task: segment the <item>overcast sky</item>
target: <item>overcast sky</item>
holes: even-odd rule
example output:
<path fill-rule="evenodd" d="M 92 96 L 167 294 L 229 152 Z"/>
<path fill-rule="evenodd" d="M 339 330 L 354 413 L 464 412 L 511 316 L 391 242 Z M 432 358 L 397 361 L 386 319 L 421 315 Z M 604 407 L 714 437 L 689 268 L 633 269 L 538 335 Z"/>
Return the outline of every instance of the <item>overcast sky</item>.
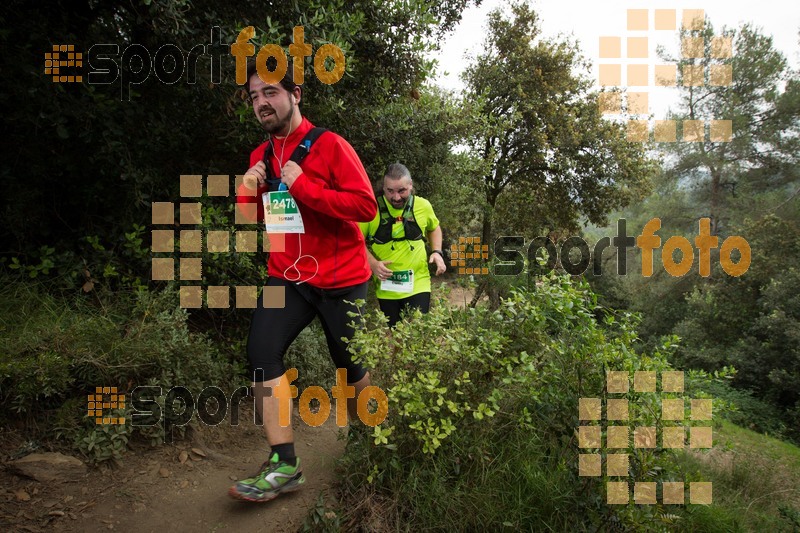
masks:
<path fill-rule="evenodd" d="M 528 0 L 539 14 L 545 36 L 570 35 L 578 40 L 584 55 L 593 65 L 591 76 L 597 84 L 598 63 L 615 61 L 599 58 L 599 37 L 604 36 L 618 36 L 622 38 L 622 55 L 626 53 L 626 36 L 648 37 L 649 59 L 620 59 L 620 64 L 649 62 L 652 76 L 653 65 L 665 63 L 656 58 L 656 46 L 661 44 L 677 52 L 677 31 L 654 30 L 654 9 L 675 9 L 679 26 L 683 9 L 703 9 L 717 32 L 724 26 L 735 27 L 745 22 L 753 23 L 773 38 L 776 46 L 787 58 L 794 69 L 800 65 L 800 49 L 798 34 L 800 30 L 800 3 L 771 0 L 752 1 L 736 0 L 699 0 L 691 2 L 667 0 L 660 2 L 641 0 L 547 0 Z M 485 0 L 480 7 L 473 7 L 465 11 L 461 25 L 443 42 L 442 51 L 436 56 L 440 65 L 436 83 L 446 88 L 457 90 L 462 87 L 459 76 L 468 61 L 463 54 L 479 52 L 485 39 L 486 14 L 497 6 L 508 4 L 499 0 Z M 671 88 L 639 87 L 631 90 L 650 92 L 650 109 L 658 119 L 675 100 L 678 90 Z M 627 31 L 627 9 L 648 9 L 649 31 Z"/>

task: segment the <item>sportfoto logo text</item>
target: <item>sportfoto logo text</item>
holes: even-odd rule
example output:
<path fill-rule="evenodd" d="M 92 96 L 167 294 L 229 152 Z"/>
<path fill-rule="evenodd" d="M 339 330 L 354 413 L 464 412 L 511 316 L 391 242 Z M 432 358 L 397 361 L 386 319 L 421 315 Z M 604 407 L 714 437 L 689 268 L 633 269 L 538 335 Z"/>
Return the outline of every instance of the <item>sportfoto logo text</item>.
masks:
<path fill-rule="evenodd" d="M 524 236 L 501 236 L 495 241 L 493 249 L 495 258 L 491 273 L 496 276 L 515 276 L 525 272 L 526 264 L 530 274 L 542 275 L 552 271 L 559 265 L 570 275 L 587 274 L 593 257 L 592 275 L 601 276 L 602 256 L 604 250 L 612 247 L 616 248 L 617 275 L 627 275 L 627 250 L 636 246 L 641 252 L 641 276 L 650 278 L 654 272 L 654 256 L 660 248 L 661 260 L 664 270 L 673 277 L 685 276 L 695 266 L 695 249 L 690 240 L 682 236 L 672 236 L 665 240 L 654 233 L 661 228 L 661 219 L 653 218 L 646 223 L 637 238 L 627 234 L 626 219 L 618 219 L 616 236 L 600 238 L 591 252 L 589 245 L 582 237 L 572 236 L 560 243 L 560 249 L 549 237 L 539 236 L 530 241 L 526 249 Z M 711 275 L 711 250 L 719 249 L 719 263 L 725 273 L 735 278 L 747 272 L 751 262 L 751 250 L 748 241 L 740 236 L 730 236 L 724 239 L 710 234 L 710 218 L 700 218 L 699 223 L 699 232 L 693 240 L 698 256 L 697 269 L 700 276 L 707 277 Z M 461 237 L 458 244 L 451 245 L 450 254 L 451 266 L 458 268 L 458 274 L 489 275 L 490 269 L 484 265 L 489 258 L 489 245 L 480 244 L 480 239 L 475 237 Z M 482 266 L 475 268 L 466 262 L 483 259 Z M 546 264 L 540 264 L 538 258 L 542 250 L 547 256 Z M 738 259 L 734 261 L 734 252 L 738 252 Z"/>
<path fill-rule="evenodd" d="M 118 387 L 96 387 L 96 393 L 88 396 L 88 415 L 98 425 L 124 425 L 128 423 L 137 427 L 146 427 L 169 423 L 173 426 L 181 426 L 190 422 L 196 414 L 201 423 L 212 426 L 220 425 L 230 413 L 230 426 L 239 425 L 239 403 L 250 396 L 250 387 L 239 387 L 227 398 L 222 388 L 208 385 L 195 396 L 188 387 L 178 386 L 170 388 L 164 397 L 163 408 L 157 400 L 164 393 L 161 386 L 137 386 L 131 391 L 127 414 L 121 413 L 126 407 L 126 395 L 118 391 Z M 348 424 L 347 400 L 356 400 L 358 418 L 366 425 L 373 427 L 382 423 L 388 415 L 388 398 L 383 390 L 376 386 L 367 386 L 357 394 L 354 386 L 347 384 L 347 370 L 341 368 L 336 370 L 336 384 L 331 388 L 330 395 L 321 387 L 313 385 L 305 388 L 298 396 L 298 388 L 292 384 L 298 377 L 297 368 L 289 368 L 275 387 L 266 387 L 265 395 L 276 397 L 278 401 L 278 424 L 284 428 L 290 425 L 293 399 L 298 399 L 299 416 L 308 426 L 317 427 L 328 421 L 334 403 L 334 414 L 337 426 L 344 427 Z M 311 403 L 315 399 L 319 408 L 312 412 Z M 374 402 L 374 411 L 370 407 L 370 402 Z M 260 421 L 254 418 L 254 423 L 261 425 Z"/>
<path fill-rule="evenodd" d="M 221 84 L 223 57 L 233 57 L 235 65 L 235 78 L 238 85 L 246 83 L 246 58 L 254 56 L 258 74 L 265 83 L 277 83 L 287 72 L 288 60 L 283 48 L 276 44 L 268 44 L 260 48 L 257 53 L 254 45 L 248 41 L 255 37 L 255 29 L 250 25 L 239 32 L 235 44 L 222 43 L 220 26 L 211 27 L 211 41 L 206 44 L 198 43 L 186 52 L 174 43 L 165 43 L 153 52 L 142 44 L 131 43 L 122 50 L 118 44 L 93 44 L 86 54 L 76 50 L 74 44 L 57 44 L 44 54 L 44 72 L 55 83 L 81 83 L 85 81 L 92 85 L 111 85 L 119 82 L 121 101 L 130 101 L 132 89 L 154 77 L 158 82 L 171 85 L 181 82 L 196 84 L 198 76 L 198 63 L 201 58 L 210 58 L 210 84 Z M 313 55 L 314 72 L 321 82 L 329 85 L 338 82 L 345 73 L 345 55 L 338 46 L 328 43 L 319 47 Z M 312 56 L 312 45 L 305 43 L 304 27 L 294 26 L 292 42 L 288 48 L 294 64 L 293 78 L 296 84 L 303 84 L 305 58 Z M 276 67 L 271 72 L 266 65 L 270 58 L 276 59 Z M 89 74 L 84 76 L 82 70 L 88 62 Z M 326 63 L 333 66 L 329 71 Z"/>

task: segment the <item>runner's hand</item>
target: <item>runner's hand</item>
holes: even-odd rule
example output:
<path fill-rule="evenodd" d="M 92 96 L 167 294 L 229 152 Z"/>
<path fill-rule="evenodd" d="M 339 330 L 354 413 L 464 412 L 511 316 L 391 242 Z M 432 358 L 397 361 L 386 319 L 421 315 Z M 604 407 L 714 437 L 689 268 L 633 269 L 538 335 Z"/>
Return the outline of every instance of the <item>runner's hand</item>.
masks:
<path fill-rule="evenodd" d="M 446 266 L 444 261 L 442 257 L 437 253 L 432 253 L 429 260 L 429 263 L 436 263 L 436 270 L 435 275 L 440 275 L 446 271 Z"/>
<path fill-rule="evenodd" d="M 373 273 L 378 279 L 382 281 L 388 279 L 392 275 L 392 271 L 385 266 L 393 263 L 390 261 L 381 261 L 375 260 L 369 262 Z"/>
<path fill-rule="evenodd" d="M 281 171 L 281 181 L 290 189 L 297 178 L 302 174 L 302 170 L 300 166 L 295 162 L 290 160 L 284 166 Z"/>
<path fill-rule="evenodd" d="M 247 171 L 243 177 L 243 184 L 249 189 L 255 190 L 259 187 L 263 187 L 266 182 L 266 168 L 263 161 L 259 161 Z"/>

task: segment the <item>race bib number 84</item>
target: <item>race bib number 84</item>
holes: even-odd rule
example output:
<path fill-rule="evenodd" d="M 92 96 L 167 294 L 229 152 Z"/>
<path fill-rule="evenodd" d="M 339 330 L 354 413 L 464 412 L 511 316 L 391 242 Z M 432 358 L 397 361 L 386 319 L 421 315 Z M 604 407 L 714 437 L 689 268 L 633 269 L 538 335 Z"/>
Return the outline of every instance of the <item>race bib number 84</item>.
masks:
<path fill-rule="evenodd" d="M 414 285 L 413 270 L 403 270 L 401 271 L 395 271 L 388 279 L 381 281 L 381 289 L 388 291 L 402 293 L 409 293 L 413 292 Z"/>

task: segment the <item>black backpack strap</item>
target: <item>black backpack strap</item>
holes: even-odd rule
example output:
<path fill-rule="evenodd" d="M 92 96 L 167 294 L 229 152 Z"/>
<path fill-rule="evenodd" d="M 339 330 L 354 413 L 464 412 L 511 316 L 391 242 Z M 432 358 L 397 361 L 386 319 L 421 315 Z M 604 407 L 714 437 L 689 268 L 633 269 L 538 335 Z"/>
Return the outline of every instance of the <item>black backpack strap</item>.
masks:
<path fill-rule="evenodd" d="M 267 167 L 269 173 L 271 173 L 271 168 L 269 160 L 273 152 L 273 148 L 271 140 L 269 140 L 262 156 L 262 160 Z"/>
<path fill-rule="evenodd" d="M 406 206 L 403 213 L 403 222 L 405 237 L 406 240 L 426 240 L 423 233 L 418 223 L 414 214 L 414 209 L 415 195 L 410 195 Z"/>
<path fill-rule="evenodd" d="M 392 240 L 391 230 L 394 220 L 388 211 L 385 200 L 382 193 L 375 198 L 378 205 L 378 227 L 373 235 L 369 237 L 370 243 L 384 244 Z"/>
<path fill-rule="evenodd" d="M 270 161 L 270 157 L 273 155 L 273 146 L 271 141 L 269 141 L 265 149 L 262 159 L 265 165 L 266 173 L 266 183 L 269 191 L 278 191 L 281 182 L 280 178 L 274 175 Z"/>
<path fill-rule="evenodd" d="M 312 146 L 320 136 L 328 130 L 326 128 L 316 127 L 309 131 L 291 155 L 290 160 L 300 165 L 310 151 Z M 273 174 L 270 158 L 273 153 L 273 146 L 271 140 L 265 149 L 262 159 L 266 166 L 268 190 L 275 191 L 279 188 L 281 181 L 279 177 Z"/>
<path fill-rule="evenodd" d="M 296 164 L 300 165 L 310 151 L 311 148 L 318 138 L 328 130 L 326 128 L 316 127 L 309 131 L 291 155 L 290 160 L 295 162 Z"/>

